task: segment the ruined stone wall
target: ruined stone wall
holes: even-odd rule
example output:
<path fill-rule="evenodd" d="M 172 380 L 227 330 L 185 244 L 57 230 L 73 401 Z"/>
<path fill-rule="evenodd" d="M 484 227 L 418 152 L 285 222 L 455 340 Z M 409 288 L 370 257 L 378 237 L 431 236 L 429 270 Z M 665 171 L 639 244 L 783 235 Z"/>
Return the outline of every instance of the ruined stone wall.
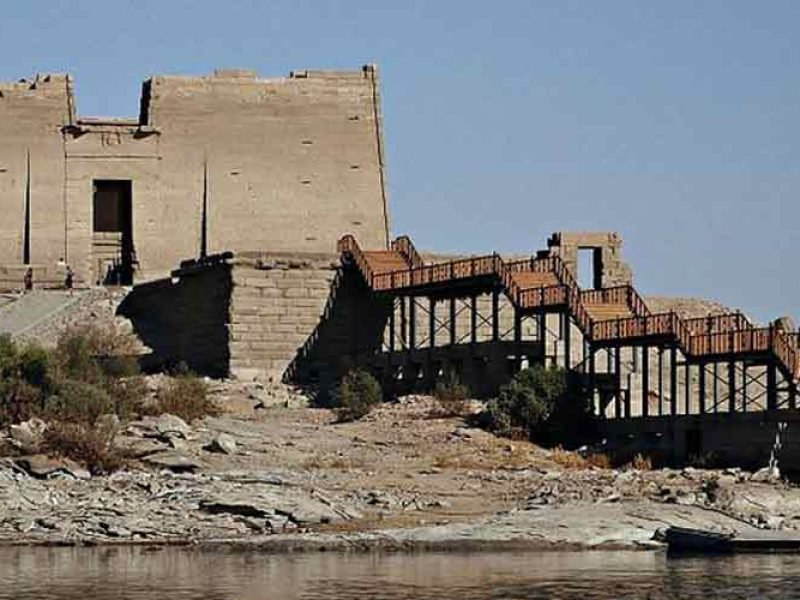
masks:
<path fill-rule="evenodd" d="M 622 238 L 616 232 L 556 232 L 548 240 L 548 249 L 551 254 L 560 256 L 576 278 L 578 277 L 578 265 L 579 249 L 595 249 L 599 254 L 594 262 L 595 273 L 600 287 L 604 288 L 631 284 L 633 279 L 632 271 L 622 258 Z"/>
<path fill-rule="evenodd" d="M 48 75 L 30 83 L 0 86 L 0 265 L 22 263 L 25 189 L 29 180 L 32 262 L 53 263 L 64 256 L 82 280 L 92 281 L 98 257 L 92 255 L 92 182 L 98 179 L 131 180 L 133 191 L 133 242 L 138 262 L 137 281 L 164 276 L 182 259 L 200 254 L 204 230 L 208 251 L 265 249 L 290 252 L 334 252 L 337 239 L 346 233 L 353 233 L 368 247 L 385 247 L 388 241 L 388 210 L 385 189 L 379 86 L 376 69 L 372 66 L 356 71 L 334 72 L 302 71 L 285 78 L 261 79 L 251 72 L 223 71 L 207 77 L 157 76 L 145 83 L 139 119 L 80 119 L 76 115 L 69 77 Z"/>
<path fill-rule="evenodd" d="M 222 378 L 228 374 L 230 358 L 228 325 L 231 288 L 231 272 L 230 265 L 220 262 L 207 266 L 181 269 L 175 272 L 174 277 L 157 280 L 136 286 L 119 306 L 118 313 L 130 319 L 139 338 L 153 351 L 146 360 L 145 367 L 159 369 L 168 368 L 184 362 L 195 372 Z"/>

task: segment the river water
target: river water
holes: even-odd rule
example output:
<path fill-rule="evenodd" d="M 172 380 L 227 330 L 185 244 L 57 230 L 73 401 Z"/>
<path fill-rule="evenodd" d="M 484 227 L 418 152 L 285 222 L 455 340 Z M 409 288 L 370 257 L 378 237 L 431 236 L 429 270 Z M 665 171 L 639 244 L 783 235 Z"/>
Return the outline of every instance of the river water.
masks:
<path fill-rule="evenodd" d="M 515 599 L 625 599 L 800 598 L 800 556 L 744 556 L 721 558 L 668 558 L 660 553 L 636 552 L 482 553 L 462 554 L 316 554 L 272 555 L 252 551 L 119 548 L 0 548 L 0 599 L 29 600 L 234 600 L 355 599 L 362 600 L 453 599 L 462 600 Z"/>

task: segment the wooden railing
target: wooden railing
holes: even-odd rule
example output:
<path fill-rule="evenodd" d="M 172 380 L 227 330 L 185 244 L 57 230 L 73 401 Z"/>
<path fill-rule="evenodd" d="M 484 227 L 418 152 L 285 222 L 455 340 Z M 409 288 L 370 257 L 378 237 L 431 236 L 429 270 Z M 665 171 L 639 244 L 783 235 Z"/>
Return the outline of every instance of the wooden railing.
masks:
<path fill-rule="evenodd" d="M 420 268 L 424 266 L 424 262 L 421 256 L 417 251 L 411 240 L 408 236 L 398 236 L 391 244 L 391 249 L 401 254 L 410 268 Z"/>
<path fill-rule="evenodd" d="M 597 289 L 581 290 L 581 298 L 584 303 L 589 305 L 598 304 L 623 304 L 628 305 L 629 293 L 628 286 L 617 286 L 607 288 Z"/>
<path fill-rule="evenodd" d="M 443 263 L 438 263 L 410 269 L 379 273 L 372 276 L 372 286 L 374 290 L 383 291 L 406 287 L 419 286 L 474 277 L 495 275 L 501 271 L 501 261 L 499 255 L 493 254 L 484 256 L 456 260 Z"/>
<path fill-rule="evenodd" d="M 520 290 L 518 294 L 518 307 L 526 309 L 530 309 L 548 306 L 555 306 L 567 304 L 568 290 L 566 286 L 560 285 L 535 288 L 529 288 Z"/>
<path fill-rule="evenodd" d="M 705 317 L 690 318 L 684 319 L 684 323 L 692 335 L 713 333 L 722 331 L 752 329 L 753 325 L 742 313 L 738 312 L 727 313 Z"/>
<path fill-rule="evenodd" d="M 337 244 L 337 250 L 340 255 L 349 255 L 355 263 L 370 286 L 374 288 L 374 276 L 367 260 L 355 238 L 351 234 L 347 234 L 340 239 Z"/>
<path fill-rule="evenodd" d="M 678 315 L 673 312 L 606 320 L 594 322 L 592 326 L 592 341 L 610 341 L 622 338 L 640 338 L 650 336 L 663 336 L 688 337 Z"/>
<path fill-rule="evenodd" d="M 649 316 L 652 314 L 650 310 L 647 306 L 644 300 L 633 286 L 628 285 L 628 304 L 634 314 L 638 316 Z"/>

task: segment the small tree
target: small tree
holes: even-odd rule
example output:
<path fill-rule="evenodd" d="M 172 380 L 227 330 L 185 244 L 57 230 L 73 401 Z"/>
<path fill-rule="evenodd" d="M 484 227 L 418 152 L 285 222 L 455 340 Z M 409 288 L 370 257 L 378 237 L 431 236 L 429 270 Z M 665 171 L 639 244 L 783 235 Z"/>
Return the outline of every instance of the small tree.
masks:
<path fill-rule="evenodd" d="M 374 406 L 382 401 L 383 395 L 380 384 L 374 376 L 362 369 L 354 369 L 347 373 L 341 382 L 339 392 L 338 404 L 335 408 L 339 421 L 353 421 L 361 418 L 370 412 Z"/>

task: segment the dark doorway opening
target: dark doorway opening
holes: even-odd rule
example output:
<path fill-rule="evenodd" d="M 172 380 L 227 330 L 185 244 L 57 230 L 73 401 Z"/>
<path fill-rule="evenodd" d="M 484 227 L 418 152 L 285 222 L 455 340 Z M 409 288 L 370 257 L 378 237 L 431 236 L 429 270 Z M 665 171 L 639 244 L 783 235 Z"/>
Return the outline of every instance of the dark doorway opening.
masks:
<path fill-rule="evenodd" d="M 132 218 L 132 182 L 128 180 L 95 180 L 93 188 L 93 253 L 96 265 L 97 282 L 112 285 L 129 285 L 133 283 L 133 273 L 136 260 L 133 243 Z"/>

